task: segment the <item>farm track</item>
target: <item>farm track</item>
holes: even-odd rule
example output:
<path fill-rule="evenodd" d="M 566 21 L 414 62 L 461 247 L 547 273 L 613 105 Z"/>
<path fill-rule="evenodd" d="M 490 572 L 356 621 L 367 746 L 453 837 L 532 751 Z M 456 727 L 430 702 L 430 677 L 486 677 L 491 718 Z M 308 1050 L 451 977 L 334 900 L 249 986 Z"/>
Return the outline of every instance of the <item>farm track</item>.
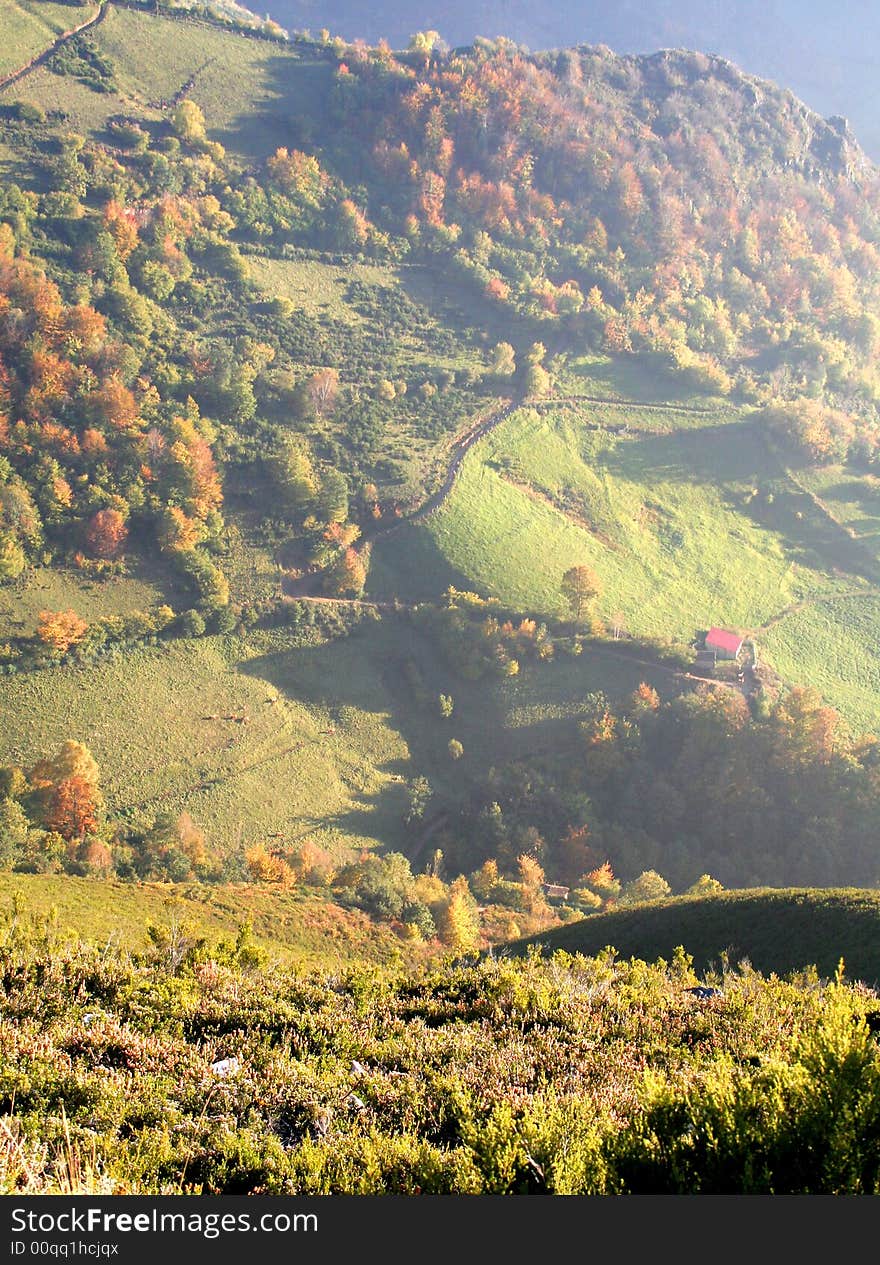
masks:
<path fill-rule="evenodd" d="M 539 400 L 524 398 L 512 400 L 473 425 L 453 441 L 451 459 L 441 485 L 415 510 L 390 524 L 377 527 L 362 539 L 357 552 L 367 550 L 378 540 L 386 538 L 410 524 L 424 520 L 443 506 L 452 491 L 465 457 L 472 448 L 519 408 L 527 407 L 542 410 L 566 403 L 589 403 L 597 406 L 633 408 L 675 412 L 698 416 L 711 416 L 715 410 L 689 405 L 668 405 L 658 402 L 647 403 L 604 396 L 570 395 Z M 315 572 L 297 576 L 281 575 L 281 596 L 312 601 L 334 601 L 309 592 L 313 586 L 320 583 L 321 572 Z M 375 608 L 394 608 L 395 602 L 380 603 L 346 599 L 347 604 Z M 618 433 L 625 432 L 628 428 L 622 424 L 596 428 Z"/>
<path fill-rule="evenodd" d="M 110 6 L 106 3 L 100 3 L 97 12 L 84 22 L 57 37 L 53 43 L 34 57 L 28 63 L 0 79 L 0 92 L 24 78 L 47 61 L 66 43 L 78 35 L 96 27 L 103 21 Z"/>
<path fill-rule="evenodd" d="M 839 600 L 852 600 L 860 598 L 880 597 L 880 588 L 873 585 L 867 588 L 848 590 L 810 596 L 789 604 L 781 611 L 771 617 L 751 634 L 755 636 L 766 632 L 777 625 L 790 615 L 795 614 L 810 606 L 826 604 Z"/>
<path fill-rule="evenodd" d="M 713 416 L 718 409 L 693 405 L 641 401 L 602 396 L 571 394 L 573 395 L 558 396 L 537 400 L 527 401 L 528 406 L 537 410 L 548 409 L 561 404 L 592 404 L 600 406 L 614 406 L 652 411 L 675 412 L 698 416 Z"/>

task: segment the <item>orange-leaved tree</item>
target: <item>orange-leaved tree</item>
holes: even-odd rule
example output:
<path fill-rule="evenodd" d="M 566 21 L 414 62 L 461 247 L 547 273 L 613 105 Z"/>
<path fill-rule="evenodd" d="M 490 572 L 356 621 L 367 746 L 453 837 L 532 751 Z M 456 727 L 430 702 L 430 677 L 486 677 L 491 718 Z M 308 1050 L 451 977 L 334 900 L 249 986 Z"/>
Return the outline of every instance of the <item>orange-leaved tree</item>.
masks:
<path fill-rule="evenodd" d="M 127 540 L 128 532 L 123 515 L 116 508 L 106 508 L 96 512 L 89 521 L 85 533 L 86 543 L 91 556 L 102 559 L 112 559 L 122 551 Z"/>
<path fill-rule="evenodd" d="M 71 609 L 63 611 L 42 611 L 39 616 L 37 636 L 42 643 L 63 654 L 83 639 L 89 625 Z"/>

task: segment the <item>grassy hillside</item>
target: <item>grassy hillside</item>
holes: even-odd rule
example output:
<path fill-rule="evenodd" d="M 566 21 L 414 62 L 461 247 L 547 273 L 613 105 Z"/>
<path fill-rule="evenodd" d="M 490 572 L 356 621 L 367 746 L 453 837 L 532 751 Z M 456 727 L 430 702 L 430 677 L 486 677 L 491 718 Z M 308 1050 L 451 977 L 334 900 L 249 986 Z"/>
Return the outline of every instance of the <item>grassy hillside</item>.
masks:
<path fill-rule="evenodd" d="M 73 4 L 53 3 L 49 0 L 0 0 L 0 27 L 3 37 L 0 49 L 0 78 L 19 68 L 50 46 L 59 35 L 81 24 L 97 11 L 97 5 L 78 6 Z"/>
<path fill-rule="evenodd" d="M 833 977 L 842 957 L 847 979 L 860 980 L 875 988 L 880 982 L 880 892 L 855 889 L 762 889 L 751 891 L 730 892 L 707 898 L 679 898 L 601 914 L 508 946 L 507 951 L 519 955 L 535 944 L 548 953 L 560 949 L 570 953 L 595 954 L 611 944 L 622 957 L 670 958 L 679 944 L 693 957 L 697 970 L 720 969 L 723 957 L 734 967 L 745 959 L 758 971 L 783 975 L 812 965 L 826 978 Z"/>
<path fill-rule="evenodd" d="M 761 641 L 767 660 L 785 680 L 796 680 L 816 686 L 829 704 L 841 712 L 855 732 L 876 732 L 880 726 L 880 653 L 878 649 L 878 629 L 880 625 L 880 597 L 875 594 L 861 597 L 843 598 L 798 610 L 790 614 L 762 635 Z"/>
<path fill-rule="evenodd" d="M 88 622 L 106 615 L 122 615 L 139 610 L 148 610 L 166 602 L 179 604 L 183 586 L 177 583 L 152 559 L 130 556 L 129 574 L 108 579 L 94 579 L 72 569 L 42 567 L 29 570 L 16 586 L 0 588 L 0 638 L 12 636 L 24 637 L 33 635 L 41 611 L 73 608 Z"/>
<path fill-rule="evenodd" d="M 581 561 L 594 567 L 603 585 L 598 607 L 608 617 L 620 610 L 630 631 L 690 641 L 698 630 L 717 623 L 752 630 L 806 592 L 842 587 L 833 569 L 847 563 L 847 543 L 834 540 L 819 510 L 788 481 L 750 425 L 731 410 L 707 417 L 618 405 L 517 412 L 469 452 L 448 502 L 425 522 L 404 529 L 375 548 L 370 590 L 423 597 L 441 590 L 450 577 L 515 604 L 557 614 L 565 611 L 558 584 L 565 569 Z M 615 434 L 625 424 L 633 433 Z M 865 584 L 858 574 L 849 583 Z"/>
<path fill-rule="evenodd" d="M 142 952 L 148 945 L 147 929 L 151 926 L 191 941 L 204 938 L 210 947 L 221 941 L 234 942 L 245 919 L 252 925 L 252 942 L 273 958 L 288 963 L 328 966 L 355 961 L 388 962 L 399 956 L 400 942 L 390 930 L 356 910 L 346 910 L 320 896 L 299 890 L 288 891 L 256 884 L 209 885 L 81 879 L 66 875 L 0 874 L 0 908 L 4 919 L 10 918 L 14 900 L 22 918 L 45 926 L 47 918 L 59 943 L 78 942 L 125 952 Z"/>
<path fill-rule="evenodd" d="M 755 634 L 762 659 L 786 682 L 814 685 L 858 733 L 880 727 L 880 677 L 873 666 L 878 617 L 875 568 L 869 550 L 874 476 L 824 468 L 792 478 L 752 423 L 730 406 L 704 414 L 610 404 L 520 410 L 469 451 L 449 498 L 436 513 L 376 543 L 368 585 L 371 594 L 429 600 L 450 584 L 494 595 L 511 604 L 552 614 L 566 614 L 558 582 L 567 567 L 584 561 L 596 570 L 603 588 L 595 607 L 606 621 L 619 615 L 627 631 L 690 642 L 701 629 L 719 624 Z"/>
<path fill-rule="evenodd" d="M 280 631 L 176 643 L 133 651 L 87 669 L 69 667 L 3 679 L 3 759 L 28 764 L 70 736 L 88 744 L 103 770 L 103 789 L 112 813 L 137 826 L 163 812 L 187 810 L 223 851 L 281 832 L 290 841 L 312 838 L 324 846 L 386 844 L 408 850 L 414 838 L 405 825 L 407 780 L 427 773 L 439 793 L 454 793 L 497 761 L 571 743 L 584 695 L 601 688 L 614 698 L 628 694 L 647 676 L 664 695 L 677 691 L 675 677 L 597 653 L 559 661 L 517 680 L 461 684 L 425 639 L 390 615 L 378 623 L 366 622 L 348 638 L 326 642 Z M 417 660 L 428 701 L 417 699 L 405 682 L 402 665 Z M 441 722 L 435 701 L 442 692 L 455 696 L 455 718 Z M 466 756 L 453 768 L 445 750 L 451 735 L 463 742 Z"/>
<path fill-rule="evenodd" d="M 193 78 L 192 98 L 204 111 L 212 136 L 233 150 L 260 159 L 288 140 L 294 118 L 302 128 L 314 119 L 330 77 L 327 66 L 302 58 L 282 45 L 239 37 L 201 24 L 111 8 L 100 26 L 89 36 L 95 46 L 112 65 L 115 91 L 97 94 L 76 79 L 41 68 L 15 87 L 15 99 L 37 103 L 45 109 L 63 110 L 75 128 L 97 136 L 102 133 L 108 118 L 123 111 L 153 121 L 162 117 L 162 101 L 172 98 Z M 83 10 L 39 3 L 30 8 L 81 15 Z M 3 0 L 4 23 L 6 9 L 17 10 L 13 0 Z"/>

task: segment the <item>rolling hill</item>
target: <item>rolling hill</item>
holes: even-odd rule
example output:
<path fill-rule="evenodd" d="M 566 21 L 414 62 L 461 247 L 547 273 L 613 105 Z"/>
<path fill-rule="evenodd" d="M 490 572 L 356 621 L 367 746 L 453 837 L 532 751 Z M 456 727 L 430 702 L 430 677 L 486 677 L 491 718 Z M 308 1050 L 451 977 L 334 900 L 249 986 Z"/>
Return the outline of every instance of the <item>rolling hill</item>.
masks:
<path fill-rule="evenodd" d="M 548 954 L 558 950 L 591 956 L 612 945 L 621 957 L 671 960 L 678 945 L 693 957 L 697 972 L 719 972 L 726 961 L 734 968 L 746 963 L 759 973 L 785 976 L 814 966 L 825 980 L 834 977 L 842 959 L 846 978 L 876 988 L 880 982 L 880 897 L 877 892 L 852 889 L 755 889 L 702 898 L 678 898 L 600 914 L 507 946 L 504 950 L 518 956 L 534 946 Z"/>

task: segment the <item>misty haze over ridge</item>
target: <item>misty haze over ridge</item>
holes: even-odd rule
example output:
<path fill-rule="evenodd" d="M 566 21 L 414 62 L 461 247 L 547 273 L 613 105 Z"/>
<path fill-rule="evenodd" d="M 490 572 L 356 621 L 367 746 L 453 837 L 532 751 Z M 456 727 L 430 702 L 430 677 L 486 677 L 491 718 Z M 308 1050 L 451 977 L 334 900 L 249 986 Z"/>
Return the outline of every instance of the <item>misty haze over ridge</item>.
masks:
<path fill-rule="evenodd" d="M 688 48 L 725 56 L 749 73 L 768 78 L 789 89 L 822 116 L 843 115 L 869 156 L 880 162 L 880 6 L 871 0 L 739 0 L 623 0 L 611 5 L 594 0 L 561 0 L 554 6 L 537 4 L 532 0 L 388 0 L 369 7 L 360 0 L 271 0 L 268 13 L 289 30 L 325 28 L 347 39 L 363 38 L 372 43 L 385 36 L 394 47 L 403 47 L 415 30 L 435 29 L 452 45 L 470 43 L 474 37 L 504 35 L 535 50 L 582 44 L 606 44 L 619 53 L 650 53 L 662 48 Z"/>

